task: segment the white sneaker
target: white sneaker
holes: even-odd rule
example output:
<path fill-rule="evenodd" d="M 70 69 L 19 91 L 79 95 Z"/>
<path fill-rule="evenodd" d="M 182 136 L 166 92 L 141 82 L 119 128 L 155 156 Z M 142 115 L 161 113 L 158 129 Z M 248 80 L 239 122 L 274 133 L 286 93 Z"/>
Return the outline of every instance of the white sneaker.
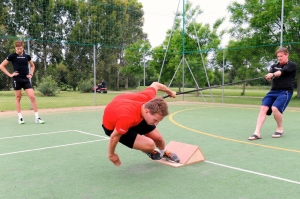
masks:
<path fill-rule="evenodd" d="M 46 123 L 42 120 L 41 119 L 41 118 L 38 118 L 34 121 L 39 124 L 43 124 Z"/>
<path fill-rule="evenodd" d="M 19 118 L 18 123 L 21 124 L 25 124 L 24 120 L 22 119 L 24 118 Z"/>

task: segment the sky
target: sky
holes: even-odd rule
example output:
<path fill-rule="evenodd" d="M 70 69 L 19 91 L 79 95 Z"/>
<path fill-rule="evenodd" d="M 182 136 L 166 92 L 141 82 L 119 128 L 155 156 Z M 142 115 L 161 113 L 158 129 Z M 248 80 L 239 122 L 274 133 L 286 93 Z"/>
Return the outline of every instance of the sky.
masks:
<path fill-rule="evenodd" d="M 145 19 L 144 26 L 144 32 L 148 34 L 148 37 L 152 47 L 155 47 L 161 44 L 165 38 L 167 30 L 172 28 L 174 21 L 178 5 L 179 3 L 179 11 L 182 12 L 182 8 L 183 0 L 137 0 L 143 4 L 144 15 Z M 197 17 L 197 22 L 205 24 L 209 23 L 211 28 L 213 23 L 219 18 L 226 17 L 226 20 L 220 29 L 224 29 L 230 25 L 229 20 L 229 14 L 227 10 L 227 6 L 234 1 L 236 1 L 240 3 L 244 3 L 244 0 L 189 0 L 194 6 L 199 5 L 203 13 Z M 226 45 L 229 39 L 229 35 L 225 35 L 222 40 L 221 46 Z"/>

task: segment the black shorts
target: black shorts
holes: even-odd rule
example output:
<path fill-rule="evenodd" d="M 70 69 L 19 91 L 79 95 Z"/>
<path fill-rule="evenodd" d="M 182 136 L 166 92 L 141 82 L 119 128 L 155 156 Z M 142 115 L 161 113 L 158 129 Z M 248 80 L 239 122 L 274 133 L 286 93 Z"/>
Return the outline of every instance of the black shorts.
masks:
<path fill-rule="evenodd" d="M 134 143 L 136 138 L 138 134 L 143 135 L 149 133 L 155 129 L 157 127 L 154 125 L 148 125 L 145 120 L 142 120 L 138 125 L 130 128 L 129 129 L 126 134 L 122 135 L 119 141 L 121 143 L 126 146 L 130 148 L 133 148 Z M 110 130 L 106 129 L 102 124 L 102 126 L 104 130 L 106 135 L 109 136 L 110 136 L 113 131 L 114 130 Z"/>
<path fill-rule="evenodd" d="M 25 90 L 31 88 L 33 88 L 29 79 L 25 77 L 25 78 L 18 77 L 14 77 L 12 82 L 14 90 L 21 90 L 23 88 Z"/>

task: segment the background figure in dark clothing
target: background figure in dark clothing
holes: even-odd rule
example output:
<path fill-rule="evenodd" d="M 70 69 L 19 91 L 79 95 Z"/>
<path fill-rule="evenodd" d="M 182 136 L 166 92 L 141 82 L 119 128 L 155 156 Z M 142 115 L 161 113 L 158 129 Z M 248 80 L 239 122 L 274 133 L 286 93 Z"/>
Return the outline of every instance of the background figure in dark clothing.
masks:
<path fill-rule="evenodd" d="M 106 88 L 106 84 L 104 80 L 102 80 L 101 84 L 101 88 Z"/>

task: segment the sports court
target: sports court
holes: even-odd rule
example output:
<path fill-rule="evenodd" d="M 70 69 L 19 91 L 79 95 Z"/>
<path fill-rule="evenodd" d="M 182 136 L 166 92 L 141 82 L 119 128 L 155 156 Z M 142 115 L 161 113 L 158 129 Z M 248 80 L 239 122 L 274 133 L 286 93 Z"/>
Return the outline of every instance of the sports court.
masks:
<path fill-rule="evenodd" d="M 103 132 L 101 125 L 101 120 L 104 107 L 90 107 L 49 110 L 45 109 L 40 111 L 46 121 L 44 125 L 34 124 L 32 111 L 24 112 L 25 125 L 17 125 L 15 113 L 5 112 L 0 114 L 1 135 L 0 140 L 1 147 L 0 156 L 1 165 L 0 176 L 1 198 L 139 198 L 143 199 L 188 198 L 287 198 L 298 198 L 300 191 L 300 175 L 297 171 L 300 165 L 299 130 L 299 109 L 290 107 L 284 113 L 284 122 L 285 132 L 282 138 L 272 138 L 275 123 L 274 118 L 268 117 L 262 130 L 262 139 L 248 142 L 247 138 L 253 133 L 259 106 L 247 106 L 184 102 L 169 102 L 170 114 L 158 126 L 166 141 L 175 141 L 199 146 L 207 161 L 176 168 L 150 161 L 146 155 L 138 151 L 128 149 L 119 144 L 116 150 L 123 164 L 119 167 L 115 167 L 107 158 L 108 139 Z"/>
<path fill-rule="evenodd" d="M 4 0 L 0 8 L 0 57 L 2 61 L 13 52 L 15 40 L 23 40 L 25 53 L 30 55 L 35 65 L 35 71 L 30 76 L 37 95 L 40 115 L 46 124 L 35 124 L 33 110 L 21 110 L 26 124 L 18 126 L 14 102 L 11 75 L 0 72 L 0 199 L 280 199 L 300 198 L 300 146 L 299 109 L 299 95 L 293 99 L 284 113 L 284 135 L 280 138 L 272 138 L 276 125 L 273 116 L 268 117 L 262 128 L 262 139 L 249 142 L 248 137 L 253 134 L 262 98 L 271 85 L 265 81 L 265 75 L 277 60 L 275 54 L 277 47 L 287 47 L 290 51 L 290 61 L 300 64 L 299 16 L 300 0 L 280 1 L 231 1 L 224 5 L 225 0 L 212 1 L 122 0 L 99 1 L 85 0 L 42 0 L 28 1 Z M 167 143 L 174 141 L 200 147 L 206 161 L 176 168 L 153 161 L 140 151 L 131 150 L 118 143 L 116 150 L 122 163 L 120 167 L 114 166 L 108 159 L 108 138 L 101 128 L 104 108 L 118 92 L 139 91 L 155 81 L 160 82 L 182 94 L 191 93 L 180 101 L 167 98 L 170 114 L 157 126 Z M 109 93 L 91 92 L 104 79 Z M 298 68 L 295 80 L 295 91 L 300 94 L 300 76 Z M 11 73 L 18 71 L 13 65 L 6 65 Z M 213 7 L 205 9 L 205 4 Z"/>

